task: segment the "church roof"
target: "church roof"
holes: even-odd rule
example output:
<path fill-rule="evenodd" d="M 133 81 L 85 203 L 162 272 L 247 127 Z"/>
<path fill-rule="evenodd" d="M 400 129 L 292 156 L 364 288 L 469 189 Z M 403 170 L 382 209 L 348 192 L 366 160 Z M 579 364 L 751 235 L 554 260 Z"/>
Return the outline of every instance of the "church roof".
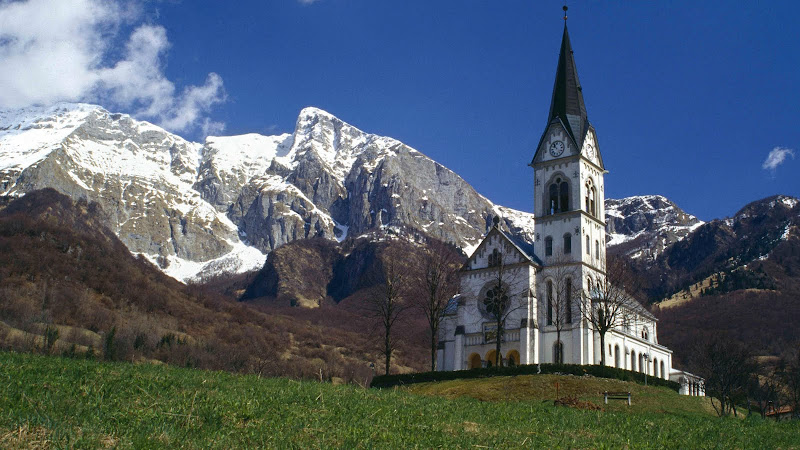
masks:
<path fill-rule="evenodd" d="M 565 23 L 550 108 L 548 123 L 552 123 L 555 119 L 559 119 L 579 149 L 582 148 L 584 139 L 589 129 L 589 123 L 573 53 L 566 24 Z"/>

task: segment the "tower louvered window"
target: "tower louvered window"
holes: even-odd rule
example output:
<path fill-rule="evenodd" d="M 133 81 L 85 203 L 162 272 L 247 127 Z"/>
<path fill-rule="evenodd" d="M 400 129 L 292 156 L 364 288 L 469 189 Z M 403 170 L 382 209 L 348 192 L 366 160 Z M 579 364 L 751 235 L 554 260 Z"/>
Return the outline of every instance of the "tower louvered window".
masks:
<path fill-rule="evenodd" d="M 549 187 L 548 209 L 547 214 L 552 214 L 569 211 L 569 182 L 558 177 Z"/>
<path fill-rule="evenodd" d="M 591 179 L 588 179 L 585 188 L 585 208 L 586 212 L 595 217 L 597 217 L 596 204 L 596 190 Z"/>

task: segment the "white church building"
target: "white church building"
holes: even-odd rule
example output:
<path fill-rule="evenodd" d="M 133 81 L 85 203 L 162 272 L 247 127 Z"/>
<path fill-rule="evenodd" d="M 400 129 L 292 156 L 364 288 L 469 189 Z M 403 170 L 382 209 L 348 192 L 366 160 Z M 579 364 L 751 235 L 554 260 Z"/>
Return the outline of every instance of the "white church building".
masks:
<path fill-rule="evenodd" d="M 559 362 L 584 365 L 599 364 L 605 351 L 605 365 L 645 373 L 654 377 L 669 379 L 672 372 L 672 351 L 658 343 L 657 318 L 633 299 L 626 302 L 616 327 L 606 333 L 602 347 L 599 334 L 581 314 L 581 305 L 591 303 L 588 299 L 595 286 L 605 280 L 606 242 L 606 221 L 604 207 L 604 177 L 606 173 L 594 128 L 589 122 L 567 29 L 565 24 L 548 120 L 530 165 L 534 172 L 534 245 L 517 241 L 499 228 L 496 222 L 470 257 L 461 272 L 460 294 L 452 299 L 440 328 L 437 370 L 448 371 L 493 366 L 496 360 L 496 318 L 491 309 L 501 274 L 508 305 L 502 318 L 504 330 L 500 355 L 503 365 L 550 363 Z"/>

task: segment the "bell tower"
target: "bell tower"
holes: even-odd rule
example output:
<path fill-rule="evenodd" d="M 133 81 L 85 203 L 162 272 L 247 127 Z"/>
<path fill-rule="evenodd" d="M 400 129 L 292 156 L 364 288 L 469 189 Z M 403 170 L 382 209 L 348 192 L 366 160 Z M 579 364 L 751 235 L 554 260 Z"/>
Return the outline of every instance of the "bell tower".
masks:
<path fill-rule="evenodd" d="M 594 360 L 592 353 L 592 334 L 580 320 L 580 291 L 591 289 L 592 282 L 605 274 L 606 241 L 604 201 L 604 179 L 605 171 L 594 128 L 589 121 L 566 23 L 566 9 L 565 5 L 565 22 L 547 123 L 530 165 L 534 171 L 535 254 L 544 262 L 541 276 L 537 278 L 538 296 L 543 302 L 543 312 L 553 308 L 547 304 L 566 295 L 572 298 L 567 302 L 559 301 L 562 308 L 565 302 L 572 310 L 565 314 L 568 323 L 562 324 L 564 331 L 560 333 L 564 363 L 591 364 Z M 544 317 L 539 317 L 539 325 L 545 333 L 553 327 L 551 313 L 547 312 Z M 560 345 L 555 341 L 542 343 L 543 362 L 550 362 L 551 345 Z M 572 284 L 564 288 L 565 281 Z"/>

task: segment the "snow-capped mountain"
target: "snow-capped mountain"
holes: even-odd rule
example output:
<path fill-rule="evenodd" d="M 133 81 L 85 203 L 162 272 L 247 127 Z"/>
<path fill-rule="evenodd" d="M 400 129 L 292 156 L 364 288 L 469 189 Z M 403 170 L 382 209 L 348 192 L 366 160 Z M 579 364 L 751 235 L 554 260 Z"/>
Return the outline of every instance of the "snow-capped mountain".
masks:
<path fill-rule="evenodd" d="M 661 195 L 648 195 L 628 197 L 623 199 L 607 199 L 605 203 L 607 223 L 606 227 L 609 247 L 613 247 L 613 252 L 626 255 L 633 259 L 646 260 L 653 260 L 670 245 L 681 240 L 704 223 L 681 209 L 671 201 Z"/>
<path fill-rule="evenodd" d="M 107 224 L 134 253 L 145 255 L 172 276 L 184 280 L 208 273 L 248 271 L 262 266 L 267 252 L 291 240 L 316 236 L 339 240 L 377 229 L 416 229 L 468 249 L 476 244 L 494 215 L 501 215 L 505 227 L 522 238 L 532 240 L 532 215 L 494 205 L 453 172 L 397 140 L 366 133 L 317 108 L 306 108 L 300 113 L 293 133 L 276 136 L 249 135 L 207 138 L 204 144 L 189 142 L 154 125 L 87 104 L 60 104 L 53 106 L 0 112 L 0 195 L 18 196 L 49 186 L 73 198 L 99 202 L 107 216 Z"/>

